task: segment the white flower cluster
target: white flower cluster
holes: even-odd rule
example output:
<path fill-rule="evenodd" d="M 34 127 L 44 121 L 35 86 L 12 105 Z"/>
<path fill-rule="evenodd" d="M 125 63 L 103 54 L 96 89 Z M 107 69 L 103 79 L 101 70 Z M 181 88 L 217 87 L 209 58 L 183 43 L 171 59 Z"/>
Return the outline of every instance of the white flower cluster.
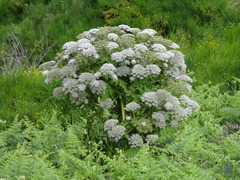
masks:
<path fill-rule="evenodd" d="M 128 66 L 124 65 L 122 66 L 120 66 L 118 67 L 116 72 L 117 76 L 122 77 L 126 77 L 131 74 L 131 70 Z"/>
<path fill-rule="evenodd" d="M 154 112 L 152 115 L 153 122 L 156 127 L 163 128 L 163 129 L 167 126 L 166 122 L 169 118 L 169 117 L 168 113 L 167 113 L 163 111 L 157 111 L 159 112 Z"/>
<path fill-rule="evenodd" d="M 110 119 L 106 121 L 104 125 L 104 130 L 107 131 L 111 131 L 113 127 L 117 125 L 119 122 L 117 119 Z"/>
<path fill-rule="evenodd" d="M 151 65 L 146 65 L 146 68 L 145 68 L 147 72 L 148 75 L 159 75 L 161 72 L 161 70 L 157 65 L 153 64 L 149 64 Z"/>
<path fill-rule="evenodd" d="M 134 57 L 134 52 L 130 47 L 129 49 L 125 49 L 122 51 L 113 53 L 112 55 L 111 53 L 111 58 L 112 60 L 118 62 L 118 63 L 120 62 L 124 62 L 122 61 L 128 60 L 128 58 Z"/>
<path fill-rule="evenodd" d="M 94 42 L 97 38 L 96 33 L 100 30 L 96 28 L 95 28 L 93 29 L 92 29 L 88 31 L 86 31 L 83 33 L 86 39 L 87 38 L 89 40 L 91 41 L 89 42 Z"/>
<path fill-rule="evenodd" d="M 92 44 L 90 40 L 85 38 L 75 42 L 73 41 L 65 43 L 62 48 L 64 53 L 63 59 L 67 59 L 74 53 L 80 52 L 83 56 L 88 57 L 93 57 L 97 59 L 99 58 L 99 56 L 95 48 Z"/>
<path fill-rule="evenodd" d="M 169 62 L 174 65 L 174 67 L 178 68 L 181 73 L 181 75 L 185 74 L 186 72 L 186 65 L 184 59 L 184 54 L 182 52 L 175 50 L 170 50 L 170 53 L 171 51 L 174 55 L 173 57 L 169 59 Z"/>
<path fill-rule="evenodd" d="M 161 73 L 161 69 L 156 65 L 154 64 L 146 65 L 146 68 L 139 64 L 137 64 L 133 66 L 131 75 L 134 80 L 137 79 L 141 79 L 141 80 L 151 75 L 159 75 Z"/>
<path fill-rule="evenodd" d="M 156 35 L 156 31 L 152 29 L 147 29 L 141 30 L 137 28 L 132 28 L 127 25 L 120 25 L 116 27 L 104 27 L 92 29 L 84 32 L 78 36 L 78 40 L 65 43 L 62 48 L 63 51 L 54 59 L 57 61 L 50 61 L 42 64 L 39 68 L 44 69 L 43 73 L 46 77 L 45 83 L 49 83 L 55 81 L 62 85 L 53 89 L 53 97 L 60 99 L 68 98 L 71 103 L 78 104 L 85 104 L 95 101 L 100 108 L 113 110 L 113 99 L 117 101 L 119 92 L 125 93 L 131 101 L 135 100 L 124 107 L 128 114 L 134 112 L 134 116 L 126 116 L 126 120 L 130 120 L 128 128 L 131 126 L 136 128 L 132 131 L 120 125 L 120 122 L 116 119 L 111 119 L 105 122 L 104 128 L 107 133 L 110 140 L 117 142 L 124 136 L 125 132 L 135 132 L 129 139 L 129 144 L 132 148 L 141 145 L 145 136 L 145 141 L 150 145 L 159 145 L 154 139 L 158 138 L 156 134 L 145 135 L 154 131 L 154 128 L 166 128 L 166 126 L 176 127 L 179 121 L 186 118 L 193 113 L 199 110 L 199 105 L 194 101 L 184 95 L 191 91 L 191 87 L 188 83 L 192 83 L 192 79 L 186 75 L 186 67 L 183 54 L 176 49 L 181 48 L 177 44 Z M 131 95 L 131 93 L 142 92 L 141 89 L 148 89 L 154 86 L 154 90 L 137 95 Z M 151 117 L 133 117 L 138 113 L 142 115 L 146 111 L 150 111 L 143 115 Z M 137 96 L 141 102 L 136 101 Z M 133 122 L 137 119 L 141 119 L 137 122 Z"/>
<path fill-rule="evenodd" d="M 114 80 L 117 80 L 118 79 L 115 73 L 117 70 L 116 68 L 113 64 L 109 63 L 105 63 L 107 64 L 103 64 L 100 69 L 101 76 L 102 74 L 103 76 L 105 75 L 112 76 L 110 77 Z"/>
<path fill-rule="evenodd" d="M 57 99 L 62 99 L 64 95 L 63 87 L 58 87 L 54 89 L 53 92 L 53 97 L 55 97 Z"/>
<path fill-rule="evenodd" d="M 91 56 L 97 59 L 99 58 L 99 56 L 94 46 L 90 43 L 82 43 L 78 44 L 78 51 L 82 53 L 84 56 L 89 57 Z"/>
<path fill-rule="evenodd" d="M 197 102 L 196 102 L 192 100 L 187 96 L 186 95 L 182 95 L 181 97 L 181 101 L 185 106 L 189 108 L 189 110 L 191 113 L 196 112 L 200 109 L 200 107 Z"/>
<path fill-rule="evenodd" d="M 130 138 L 129 139 L 129 144 L 131 148 L 134 148 L 142 145 L 143 143 L 142 137 L 138 134 L 132 134 Z"/>
<path fill-rule="evenodd" d="M 125 110 L 128 111 L 135 111 L 139 109 L 140 109 L 140 105 L 139 104 L 135 102 L 130 102 L 132 103 L 128 103 L 125 107 Z"/>
<path fill-rule="evenodd" d="M 113 106 L 113 102 L 111 98 L 108 98 L 104 100 L 99 100 L 99 107 L 101 107 L 103 109 L 109 109 Z"/>
<path fill-rule="evenodd" d="M 59 68 L 54 68 L 51 70 L 47 72 L 49 73 L 46 73 L 46 77 L 47 77 L 45 81 L 45 83 L 49 83 L 53 81 L 56 81 L 61 79 L 61 69 Z"/>
<path fill-rule="evenodd" d="M 65 94 L 74 92 L 78 91 L 78 87 L 79 83 L 76 79 L 66 78 L 65 80 L 64 78 L 63 85 L 63 90 Z"/>
<path fill-rule="evenodd" d="M 138 44 L 134 45 L 134 47 L 135 51 L 140 52 L 144 52 L 149 50 L 148 47 L 143 44 Z"/>
<path fill-rule="evenodd" d="M 179 49 L 180 47 L 178 44 L 174 43 L 172 43 L 169 47 L 173 49 Z"/>
<path fill-rule="evenodd" d="M 120 25 L 119 24 L 119 28 L 124 31 L 128 32 L 132 32 L 133 31 L 132 28 L 127 25 L 122 25 L 124 24 Z"/>
<path fill-rule="evenodd" d="M 125 38 L 123 37 L 128 38 L 134 38 L 134 35 L 132 34 L 125 34 L 121 36 L 121 37 Z"/>
<path fill-rule="evenodd" d="M 81 73 L 79 76 L 78 80 L 80 83 L 89 84 L 97 79 L 95 77 L 92 73 Z"/>
<path fill-rule="evenodd" d="M 109 33 L 107 36 L 107 38 L 111 40 L 116 41 L 119 37 L 117 34 L 113 33 Z"/>
<path fill-rule="evenodd" d="M 92 93 L 98 95 L 104 94 L 107 88 L 107 84 L 103 81 L 101 80 L 97 80 L 95 81 L 94 81 L 90 84 L 91 90 Z"/>
<path fill-rule="evenodd" d="M 148 136 L 147 134 L 145 141 L 148 143 L 146 144 L 153 145 L 158 145 L 159 143 L 155 140 L 160 137 L 157 136 L 159 135 L 153 134 L 149 134 Z"/>
<path fill-rule="evenodd" d="M 156 112 L 152 114 L 152 117 L 154 121 L 155 126 L 162 128 L 166 128 L 164 127 L 166 126 L 165 121 L 170 118 L 167 112 L 169 112 L 169 114 L 172 114 L 172 117 L 180 119 L 184 119 L 194 112 L 198 111 L 199 109 L 199 105 L 194 101 L 189 99 L 186 95 L 182 95 L 181 98 L 182 103 L 184 104 L 185 108 L 182 107 L 178 98 L 174 96 L 169 92 L 165 90 L 160 90 L 153 92 L 148 92 L 144 93 L 141 99 L 147 106 L 157 108 L 155 109 L 161 110 L 165 110 L 167 111 L 165 112 L 161 111 L 162 112 Z"/>
<path fill-rule="evenodd" d="M 187 75 L 181 75 L 177 77 L 176 80 L 181 80 L 187 82 L 193 82 L 193 80 Z"/>
<path fill-rule="evenodd" d="M 100 69 L 100 72 L 104 75 L 108 75 L 112 73 L 113 71 L 113 74 L 116 70 L 116 68 L 113 64 L 109 63 L 105 63 L 107 64 L 103 64 Z"/>
<path fill-rule="evenodd" d="M 160 44 L 154 44 L 151 46 L 153 50 L 159 52 L 163 52 L 167 51 L 166 47 L 164 45 Z"/>
<path fill-rule="evenodd" d="M 107 45 L 107 47 L 109 50 L 110 51 L 114 50 L 115 49 L 119 48 L 119 45 L 117 43 L 113 42 L 109 42 Z"/>
<path fill-rule="evenodd" d="M 77 51 L 77 42 L 71 41 L 66 43 L 62 46 L 63 53 L 64 51 L 63 59 L 68 59 L 71 54 Z"/>
<path fill-rule="evenodd" d="M 139 78 L 139 79 L 143 79 L 147 77 L 148 75 L 146 70 L 142 65 L 138 64 L 134 65 L 134 66 L 132 70 L 132 74 L 131 72 L 132 77 L 134 77 L 134 79 Z"/>
<path fill-rule="evenodd" d="M 142 97 L 141 98 L 141 99 L 147 106 L 152 107 L 158 107 L 159 103 L 158 101 L 156 92 L 147 92 L 145 93 L 144 93 Z"/>
<path fill-rule="evenodd" d="M 115 126 L 109 131 L 108 132 L 108 136 L 110 140 L 117 142 L 125 135 L 126 128 L 124 126 L 118 125 L 116 126 Z"/>
<path fill-rule="evenodd" d="M 111 119 L 107 120 L 104 124 L 104 130 L 107 131 L 109 139 L 112 141 L 117 142 L 125 135 L 126 128 L 124 126 L 118 125 L 116 125 L 120 122 L 116 119 Z"/>
<path fill-rule="evenodd" d="M 178 120 L 172 120 L 170 124 L 171 126 L 175 128 L 176 127 L 178 126 Z"/>
<path fill-rule="evenodd" d="M 169 63 L 167 62 L 175 56 L 171 51 L 167 51 L 165 52 L 157 52 L 155 53 L 159 59 L 160 60 L 166 63 Z"/>
<path fill-rule="evenodd" d="M 71 77 L 72 78 L 76 78 L 77 76 L 77 75 L 73 66 L 64 66 L 60 71 L 61 76 L 62 80 L 63 78 L 67 78 Z"/>
<path fill-rule="evenodd" d="M 155 30 L 151 29 L 145 29 L 140 32 L 140 33 L 149 35 L 150 36 L 154 36 L 157 32 Z"/>

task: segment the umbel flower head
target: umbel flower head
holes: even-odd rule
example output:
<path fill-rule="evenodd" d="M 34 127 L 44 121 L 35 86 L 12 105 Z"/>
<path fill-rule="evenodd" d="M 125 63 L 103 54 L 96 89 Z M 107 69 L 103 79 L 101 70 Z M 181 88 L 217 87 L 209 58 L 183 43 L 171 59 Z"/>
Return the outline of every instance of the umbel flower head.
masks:
<path fill-rule="evenodd" d="M 157 35 L 155 30 L 147 28 L 142 30 L 125 25 L 120 25 L 116 27 L 102 27 L 91 29 L 82 33 L 77 36 L 78 40 L 65 43 L 62 48 L 62 52 L 57 55 L 55 59 L 44 63 L 40 66 L 46 78 L 45 83 L 55 82 L 56 86 L 52 93 L 54 98 L 67 100 L 74 104 L 91 108 L 95 107 L 102 112 L 109 112 L 111 118 L 104 123 L 103 118 L 108 118 L 100 113 L 95 116 L 100 116 L 99 121 L 104 129 L 110 141 L 119 142 L 124 137 L 129 141 L 128 145 L 132 148 L 139 146 L 144 142 L 150 145 L 159 145 L 154 139 L 158 138 L 157 133 L 168 126 L 175 127 L 193 113 L 199 110 L 199 105 L 188 97 L 191 90 L 191 84 L 192 80 L 186 73 L 186 65 L 184 59 L 184 54 L 179 51 L 180 46 L 173 42 Z"/>

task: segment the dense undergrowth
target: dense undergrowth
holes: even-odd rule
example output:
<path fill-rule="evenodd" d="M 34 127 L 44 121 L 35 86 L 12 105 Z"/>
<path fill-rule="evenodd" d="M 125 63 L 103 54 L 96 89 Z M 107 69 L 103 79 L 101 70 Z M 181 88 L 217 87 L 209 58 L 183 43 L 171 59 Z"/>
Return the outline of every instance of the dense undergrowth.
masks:
<path fill-rule="evenodd" d="M 1 70 L 0 81 L 0 179 L 136 179 L 238 179 L 240 166 L 240 140 L 239 125 L 240 113 L 239 70 L 240 18 L 238 1 L 212 0 L 207 1 L 197 0 L 192 1 L 156 0 L 145 1 L 127 0 L 116 1 L 96 0 L 81 1 L 73 0 L 60 1 L 54 0 L 0 0 L 0 66 Z M 181 46 L 181 50 L 185 55 L 185 60 L 191 75 L 196 80 L 190 98 L 198 102 L 201 109 L 182 122 L 175 128 L 168 127 L 159 132 L 158 147 L 145 145 L 132 149 L 126 149 L 122 145 L 109 142 L 107 136 L 102 127 L 98 122 L 98 117 L 93 117 L 95 109 L 91 111 L 83 106 L 73 105 L 68 101 L 61 101 L 52 97 L 52 92 L 56 84 L 45 84 L 41 71 L 37 68 L 39 64 L 53 59 L 64 43 L 75 38 L 81 32 L 98 26 L 126 24 L 143 29 L 150 28 L 157 30 L 159 34 L 176 42 Z"/>

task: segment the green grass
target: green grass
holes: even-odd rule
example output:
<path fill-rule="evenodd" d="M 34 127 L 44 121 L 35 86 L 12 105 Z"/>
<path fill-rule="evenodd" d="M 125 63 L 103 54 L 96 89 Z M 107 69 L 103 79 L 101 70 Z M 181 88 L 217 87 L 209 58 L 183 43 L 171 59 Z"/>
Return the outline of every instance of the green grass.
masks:
<path fill-rule="evenodd" d="M 0 103 L 1 108 L 0 109 L 0 119 L 6 120 L 10 122 L 14 119 L 17 114 L 21 118 L 26 116 L 35 121 L 38 113 L 40 113 L 44 109 L 52 108 L 51 107 L 53 104 L 51 98 L 51 90 L 50 86 L 44 83 L 44 78 L 35 72 L 32 71 L 30 74 L 26 74 L 26 72 L 13 72 L 9 75 L 5 76 L 1 75 L 0 80 L 0 87 L 1 85 L 0 92 L 1 96 Z"/>

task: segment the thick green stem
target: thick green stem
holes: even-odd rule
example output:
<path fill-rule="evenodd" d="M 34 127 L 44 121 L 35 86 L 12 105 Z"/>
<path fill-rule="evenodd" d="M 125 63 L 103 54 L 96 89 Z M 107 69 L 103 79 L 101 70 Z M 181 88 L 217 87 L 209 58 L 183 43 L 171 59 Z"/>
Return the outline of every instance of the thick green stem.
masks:
<path fill-rule="evenodd" d="M 122 121 L 126 120 L 125 119 L 125 111 L 124 106 L 125 108 L 124 101 L 120 96 L 121 111 L 122 117 Z"/>

